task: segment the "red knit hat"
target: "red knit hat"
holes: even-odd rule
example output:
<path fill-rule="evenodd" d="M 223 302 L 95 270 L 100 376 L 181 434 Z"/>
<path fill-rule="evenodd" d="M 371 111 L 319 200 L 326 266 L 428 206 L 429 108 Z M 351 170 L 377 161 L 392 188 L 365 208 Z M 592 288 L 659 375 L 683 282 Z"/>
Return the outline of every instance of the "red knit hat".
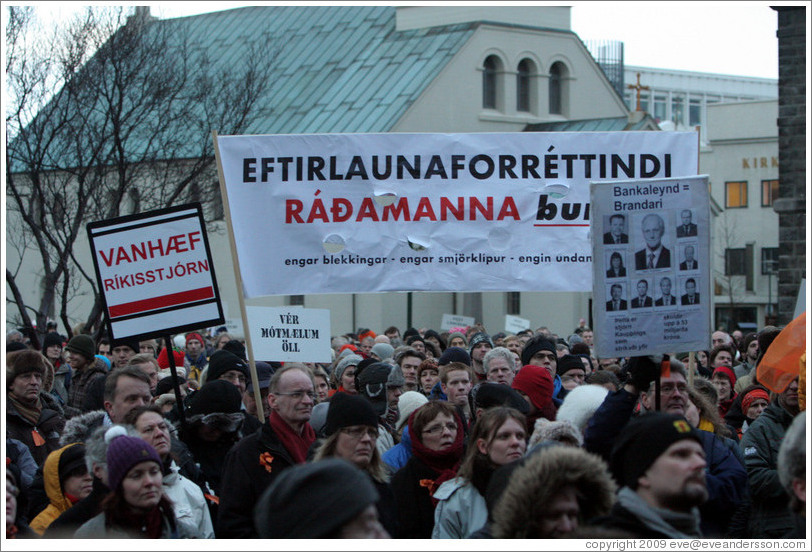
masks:
<path fill-rule="evenodd" d="M 753 402 L 757 399 L 763 399 L 769 403 L 770 400 L 768 392 L 764 389 L 760 388 L 755 388 L 745 394 L 742 400 L 742 411 L 746 414 Z"/>
<path fill-rule="evenodd" d="M 192 339 L 198 340 L 200 342 L 201 346 L 205 346 L 206 342 L 200 334 L 195 332 L 192 332 L 186 335 L 186 343 L 188 344 L 189 340 Z"/>
<path fill-rule="evenodd" d="M 537 409 L 541 410 L 552 401 L 554 386 L 552 377 L 547 369 L 543 367 L 535 365 L 526 365 L 519 370 L 512 383 L 512 388 L 522 392 L 529 397 L 531 402 Z"/>
<path fill-rule="evenodd" d="M 733 370 L 725 366 L 720 366 L 715 368 L 712 377 L 718 373 L 725 376 L 729 379 L 731 387 L 735 385 L 737 379 Z"/>
<path fill-rule="evenodd" d="M 169 369 L 170 367 L 169 361 L 166 348 L 163 348 L 159 354 L 157 360 L 158 364 L 161 369 Z M 175 361 L 176 367 L 184 367 L 184 355 L 182 352 L 173 350 L 173 354 Z"/>

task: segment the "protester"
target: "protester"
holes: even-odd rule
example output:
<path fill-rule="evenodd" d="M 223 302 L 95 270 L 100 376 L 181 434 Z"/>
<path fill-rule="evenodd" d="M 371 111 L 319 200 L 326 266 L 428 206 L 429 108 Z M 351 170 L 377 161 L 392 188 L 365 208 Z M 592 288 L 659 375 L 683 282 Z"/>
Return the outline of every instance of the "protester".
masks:
<path fill-rule="evenodd" d="M 338 362 L 332 374 L 334 389 L 330 392 L 330 396 L 337 392 L 344 392 L 352 394 L 357 393 L 355 383 L 356 367 L 364 359 L 359 355 L 349 354 Z"/>
<path fill-rule="evenodd" d="M 183 365 L 187 371 L 187 376 L 191 379 L 200 382 L 200 377 L 202 373 L 207 367 L 209 362 L 207 358 L 204 338 L 198 332 L 191 332 L 185 336 L 185 355 Z M 218 350 L 223 347 L 219 346 Z"/>
<path fill-rule="evenodd" d="M 31 350 L 11 352 L 6 355 L 7 396 L 6 409 L 6 435 L 19 441 L 27 446 L 38 465 L 42 465 L 49 454 L 59 448 L 59 437 L 65 425 L 65 420 L 55 400 L 47 392 L 43 391 L 43 377 L 51 367 L 47 359 L 41 353 Z"/>
<path fill-rule="evenodd" d="M 314 458 L 316 462 L 332 457 L 342 458 L 368 474 L 379 496 L 376 506 L 380 522 L 389 534 L 397 534 L 397 518 L 395 497 L 389 483 L 389 475 L 376 446 L 379 431 L 377 414 L 368 401 L 361 397 L 338 392 L 331 400 L 324 429 L 325 439 L 319 442 Z"/>
<path fill-rule="evenodd" d="M 6 529 L 5 531 L 6 539 L 12 539 L 35 538 L 36 535 L 25 522 L 23 513 L 25 509 L 25 492 L 20 483 L 19 472 L 15 465 L 7 463 L 6 470 Z"/>
<path fill-rule="evenodd" d="M 94 380 L 105 377 L 108 371 L 102 361 L 97 360 L 95 356 L 95 345 L 91 337 L 83 334 L 79 334 L 70 339 L 65 348 L 68 354 L 68 363 L 72 371 L 68 396 L 67 405 L 82 412 L 86 391 L 92 384 Z"/>
<path fill-rule="evenodd" d="M 292 467 L 286 470 L 262 493 L 254 511 L 252 532 L 265 539 L 342 539 L 389 538 L 390 536 L 378 520 L 375 504 L 378 499 L 378 493 L 366 474 L 345 460 L 338 458 L 330 458 L 319 462 Z"/>
<path fill-rule="evenodd" d="M 605 463 L 598 457 L 578 448 L 558 445 L 550 445 L 533 452 L 514 470 L 493 509 L 492 531 L 495 538 L 565 538 L 581 525 L 591 519 L 608 513 L 614 502 L 615 487 Z"/>
<path fill-rule="evenodd" d="M 392 473 L 405 466 L 412 454 L 411 440 L 409 434 L 407 422 L 413 412 L 428 402 L 426 396 L 416 391 L 407 391 L 398 398 L 398 403 L 399 419 L 394 429 L 401 434 L 400 442 L 388 450 L 382 456 L 382 460 L 388 465 Z"/>
<path fill-rule="evenodd" d="M 529 428 L 534 426 L 536 419 L 543 418 L 551 420 L 555 419 L 556 410 L 553 400 L 554 385 L 549 370 L 543 367 L 534 365 L 525 365 L 517 373 L 512 383 L 512 388 L 522 395 L 530 408 L 527 416 Z"/>
<path fill-rule="evenodd" d="M 476 422 L 470 436 L 470 443 L 455 478 L 444 482 L 433 494 L 433 498 L 438 500 L 434 517 L 433 539 L 452 538 L 466 538 L 469 534 L 483 526 L 487 520 L 487 508 L 484 496 L 492 474 L 498 468 L 522 457 L 527 447 L 526 418 L 516 410 L 504 407 L 495 407 L 484 412 Z"/>
<path fill-rule="evenodd" d="M 268 398 L 271 413 L 268 422 L 255 432 L 245 437 L 228 453 L 222 473 L 222 487 L 219 493 L 220 502 L 215 527 L 216 538 L 256 538 L 257 534 L 253 522 L 253 509 L 263 491 L 271 485 L 276 477 L 290 466 L 305 463 L 309 449 L 316 439 L 315 432 L 309 423 L 315 399 L 314 385 L 311 372 L 307 368 L 296 366 L 285 366 L 275 371 L 271 379 Z"/>
<path fill-rule="evenodd" d="M 429 396 L 436 385 L 438 385 L 440 381 L 439 374 L 439 368 L 437 359 L 427 359 L 422 361 L 418 370 L 418 375 L 420 390 L 425 396 Z"/>
<path fill-rule="evenodd" d="M 85 464 L 85 447 L 81 444 L 71 444 L 52 452 L 47 458 L 43 467 L 43 475 L 46 493 L 50 502 L 47 507 L 34 518 L 30 524 L 31 529 L 39 535 L 43 534 L 50 524 L 61 514 L 66 511 L 80 500 L 88 496 L 92 489 L 92 479 Z"/>
<path fill-rule="evenodd" d="M 173 506 L 176 522 L 190 538 L 214 539 L 214 530 L 204 494 L 198 485 L 180 474 L 180 469 L 174 459 L 171 450 L 171 426 L 157 406 L 145 406 L 134 409 L 125 418 L 126 423 L 134 427 L 141 438 L 154 448 L 161 460 L 162 474 L 162 490 Z"/>
<path fill-rule="evenodd" d="M 777 464 L 777 470 L 779 479 L 790 498 L 790 506 L 794 519 L 794 526 L 783 538 L 806 539 L 805 507 L 806 503 L 806 466 L 807 462 L 806 447 L 806 422 L 805 413 L 803 412 L 796 416 L 786 433 L 779 449 Z"/>
<path fill-rule="evenodd" d="M 503 347 L 496 347 L 485 354 L 482 361 L 484 371 L 486 375 L 486 379 L 491 382 L 500 383 L 510 386 L 515 375 L 516 368 L 511 351 Z"/>
<path fill-rule="evenodd" d="M 433 494 L 443 482 L 454 477 L 463 453 L 463 434 L 462 421 L 456 410 L 451 404 L 441 401 L 431 401 L 415 411 L 409 419 L 408 424 L 413 453 L 406 465 L 393 475 L 391 485 L 396 497 L 399 522 L 398 538 L 430 538 L 434 527 L 434 505 Z"/>
<path fill-rule="evenodd" d="M 115 427 L 107 431 L 105 438 L 109 443 L 107 458 L 108 485 L 111 492 L 102 504 L 102 512 L 81 526 L 75 534 L 75 538 L 111 539 L 116 538 L 191 538 L 182 527 L 177 525 L 171 502 L 162 493 L 162 474 L 160 457 L 152 447 L 141 439 L 128 436 L 123 428 Z"/>

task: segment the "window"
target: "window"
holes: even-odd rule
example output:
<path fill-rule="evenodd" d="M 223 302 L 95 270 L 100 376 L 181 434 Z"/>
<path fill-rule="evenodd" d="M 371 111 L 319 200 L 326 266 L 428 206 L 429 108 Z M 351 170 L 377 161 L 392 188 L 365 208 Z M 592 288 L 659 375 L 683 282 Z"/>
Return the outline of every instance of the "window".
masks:
<path fill-rule="evenodd" d="M 691 98 L 689 106 L 689 125 L 693 127 L 701 124 L 701 99 Z"/>
<path fill-rule="evenodd" d="M 684 124 L 685 97 L 680 96 L 673 96 L 672 99 L 672 120 L 676 125 Z"/>
<path fill-rule="evenodd" d="M 779 198 L 778 192 L 779 180 L 763 180 L 761 183 L 761 207 L 771 207 L 775 199 Z"/>
<path fill-rule="evenodd" d="M 773 275 L 777 274 L 779 264 L 779 248 L 775 247 L 771 248 L 764 247 L 761 251 L 761 274 L 764 275 L 773 274 Z"/>
<path fill-rule="evenodd" d="M 667 97 L 663 95 L 656 95 L 654 98 L 654 116 L 658 123 L 666 120 L 667 110 Z"/>
<path fill-rule="evenodd" d="M 517 111 L 525 112 L 529 112 L 533 111 L 533 76 L 535 69 L 533 62 L 528 59 L 524 59 L 518 64 L 517 77 Z"/>
<path fill-rule="evenodd" d="M 566 84 L 567 70 L 563 63 L 557 62 L 550 67 L 549 86 L 549 113 L 563 115 L 565 106 L 566 97 Z"/>
<path fill-rule="evenodd" d="M 292 295 L 288 296 L 288 305 L 293 306 L 304 306 L 304 295 Z"/>
<path fill-rule="evenodd" d="M 746 275 L 746 248 L 729 248 L 725 250 L 725 276 Z"/>
<path fill-rule="evenodd" d="M 506 308 L 506 313 L 510 315 L 520 315 L 520 292 L 506 292 L 506 299 L 507 303 Z"/>
<path fill-rule="evenodd" d="M 498 75 L 500 67 L 500 61 L 496 56 L 492 55 L 484 61 L 483 84 L 483 108 L 490 109 L 497 109 L 498 91 Z"/>
<path fill-rule="evenodd" d="M 733 182 L 725 182 L 725 208 L 742 208 L 747 207 L 748 202 L 747 191 L 747 181 L 737 181 Z"/>

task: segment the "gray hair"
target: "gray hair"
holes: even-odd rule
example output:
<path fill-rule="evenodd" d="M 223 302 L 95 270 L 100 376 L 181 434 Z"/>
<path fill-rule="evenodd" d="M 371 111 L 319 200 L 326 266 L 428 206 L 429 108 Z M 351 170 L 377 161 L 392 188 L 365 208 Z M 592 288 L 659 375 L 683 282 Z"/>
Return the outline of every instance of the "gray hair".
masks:
<path fill-rule="evenodd" d="M 515 361 L 513 357 L 513 353 L 508 349 L 504 347 L 495 347 L 486 353 L 482 360 L 485 374 L 487 374 L 489 370 L 490 361 L 495 358 L 504 358 L 507 362 L 512 371 L 516 371 Z"/>
<path fill-rule="evenodd" d="M 100 426 L 93 430 L 90 436 L 85 442 L 85 463 L 89 473 L 93 475 L 93 468 L 98 465 L 106 470 L 107 462 L 107 452 L 109 444 L 105 439 L 105 432 L 110 429 L 110 426 Z M 140 434 L 132 426 L 126 425 L 122 425 L 126 430 L 128 436 L 141 438 Z"/>
<path fill-rule="evenodd" d="M 797 498 L 792 489 L 793 480 L 800 480 L 805 481 L 806 449 L 806 422 L 805 413 L 801 412 L 795 418 L 786 433 L 779 449 L 777 464 L 777 472 L 781 484 L 790 495 L 790 505 L 793 510 L 803 512 L 804 506 Z"/>

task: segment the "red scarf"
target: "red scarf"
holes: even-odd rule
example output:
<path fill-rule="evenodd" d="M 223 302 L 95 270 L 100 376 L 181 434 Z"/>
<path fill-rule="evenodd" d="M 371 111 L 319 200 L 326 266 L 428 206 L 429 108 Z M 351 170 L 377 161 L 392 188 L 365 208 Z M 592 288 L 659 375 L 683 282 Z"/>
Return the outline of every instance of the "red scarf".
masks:
<path fill-rule="evenodd" d="M 316 439 L 315 432 L 309 423 L 306 422 L 301 435 L 297 434 L 289 424 L 283 420 L 276 411 L 273 410 L 269 418 L 269 423 L 274 432 L 290 455 L 295 463 L 305 463 L 309 448 Z"/>
<path fill-rule="evenodd" d="M 443 482 L 454 478 L 463 454 L 464 442 L 464 436 L 463 423 L 458 414 L 455 413 L 458 429 L 455 441 L 451 446 L 440 451 L 432 450 L 425 447 L 417 434 L 413 430 L 413 420 L 415 412 L 409 418 L 408 427 L 412 445 L 413 455 L 431 469 L 439 475 L 428 485 L 420 485 L 427 488 L 435 506 L 439 501 L 432 496 Z"/>

